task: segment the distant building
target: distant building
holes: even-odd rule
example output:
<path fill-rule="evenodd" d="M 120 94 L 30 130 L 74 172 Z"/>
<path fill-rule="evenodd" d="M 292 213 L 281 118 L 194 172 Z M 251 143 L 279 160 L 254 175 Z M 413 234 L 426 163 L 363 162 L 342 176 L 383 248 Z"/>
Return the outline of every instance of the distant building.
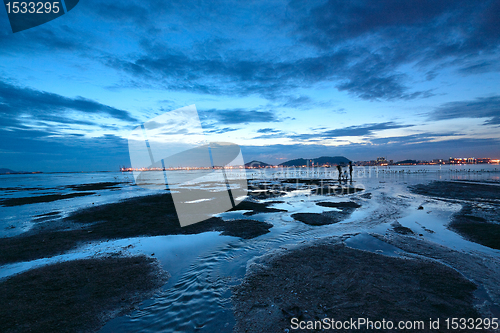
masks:
<path fill-rule="evenodd" d="M 451 164 L 474 164 L 476 163 L 476 159 L 474 157 L 464 158 L 456 158 L 450 157 L 449 162 Z"/>

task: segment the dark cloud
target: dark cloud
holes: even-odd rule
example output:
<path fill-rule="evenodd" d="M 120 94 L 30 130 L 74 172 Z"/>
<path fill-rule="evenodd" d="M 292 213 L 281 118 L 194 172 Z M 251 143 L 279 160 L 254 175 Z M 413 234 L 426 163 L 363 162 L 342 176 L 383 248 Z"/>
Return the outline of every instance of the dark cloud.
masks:
<path fill-rule="evenodd" d="M 0 24 L 0 45 L 3 45 L 0 49 L 0 55 L 12 55 L 35 52 L 38 54 L 42 53 L 65 52 L 75 52 L 82 53 L 92 50 L 91 44 L 96 41 L 92 35 L 93 34 L 76 31 L 68 26 L 55 23 L 60 22 L 61 18 L 57 18 L 54 22 L 39 26 L 34 29 L 30 29 L 12 34 L 11 29 L 7 24 L 2 28 L 2 24 Z M 85 38 L 75 38 L 75 36 L 80 36 L 85 34 Z"/>
<path fill-rule="evenodd" d="M 412 77 L 400 72 L 401 65 L 410 65 L 430 80 L 434 79 L 439 68 L 454 66 L 462 73 L 473 74 L 500 70 L 497 63 L 500 41 L 500 1 L 431 0 L 413 1 L 384 0 L 376 1 L 363 0 L 355 1 L 330 0 L 318 2 L 289 1 L 271 3 L 267 2 L 185 1 L 130 1 L 119 5 L 91 0 L 79 4 L 78 11 L 70 12 L 78 22 L 85 22 L 89 25 L 103 23 L 103 29 L 116 25 L 121 44 L 134 45 L 134 52 L 127 54 L 126 48 L 109 49 L 111 35 L 99 35 L 88 29 L 80 30 L 56 23 L 12 35 L 0 35 L 2 52 L 77 51 L 82 58 L 100 59 L 108 66 L 130 75 L 115 85 L 137 88 L 156 88 L 185 91 L 216 95 L 247 95 L 256 94 L 275 101 L 281 98 L 285 107 L 304 108 L 313 103 L 308 96 L 289 97 L 299 88 L 306 88 L 325 82 L 358 98 L 369 100 L 390 100 L 424 98 L 432 95 L 432 90 L 416 91 L 411 88 Z M 283 45 L 275 45 L 275 40 L 286 41 Z M 258 47 L 253 46 L 257 35 Z"/>
<path fill-rule="evenodd" d="M 490 72 L 500 71 L 500 67 L 496 61 L 489 61 L 483 60 L 485 61 L 479 61 L 472 64 L 466 64 L 461 68 L 459 70 L 460 73 L 467 74 L 478 74 Z"/>
<path fill-rule="evenodd" d="M 436 74 L 436 69 L 448 66 L 459 67 L 461 72 L 471 74 L 498 71 L 497 61 L 499 53 L 500 37 L 500 0 L 478 2 L 446 0 L 437 2 L 429 0 L 413 1 L 384 0 L 378 1 L 351 1 L 329 0 L 318 5 L 311 5 L 296 1 L 291 1 L 289 6 L 290 12 L 288 23 L 294 30 L 298 40 L 315 46 L 324 52 L 341 49 L 350 49 L 350 66 L 339 73 L 342 81 L 337 87 L 363 99 L 408 99 L 431 96 L 431 91 L 410 91 L 407 86 L 409 78 L 397 71 L 401 65 L 412 64 L 413 69 L 428 71 L 427 79 L 432 80 Z M 425 69 L 430 66 L 431 72 Z M 475 59 L 472 65 L 470 59 Z"/>
<path fill-rule="evenodd" d="M 438 137 L 453 137 L 458 138 L 465 134 L 459 134 L 452 132 L 448 133 L 424 133 L 416 134 L 405 136 L 392 137 L 380 138 L 371 138 L 370 143 L 374 145 L 397 145 L 418 144 L 435 141 Z"/>
<path fill-rule="evenodd" d="M 385 122 L 383 123 L 375 123 L 367 124 L 356 126 L 351 126 L 338 129 L 328 130 L 315 133 L 310 133 L 294 135 L 290 136 L 290 138 L 302 140 L 319 139 L 330 139 L 340 137 L 365 136 L 373 134 L 373 132 L 378 131 L 390 129 L 407 128 L 415 125 L 405 125 L 397 124 L 393 122 Z"/>
<path fill-rule="evenodd" d="M 229 132 L 230 132 L 238 130 L 238 128 L 232 128 L 227 127 L 223 128 L 213 129 L 208 130 L 204 130 L 204 133 L 207 134 L 223 134 Z"/>
<path fill-rule="evenodd" d="M 487 124 L 500 125 L 500 95 L 496 96 L 477 98 L 471 101 L 461 101 L 445 103 L 430 113 L 429 120 L 441 120 L 461 118 L 491 118 L 485 123 Z"/>
<path fill-rule="evenodd" d="M 384 63 L 376 63 L 371 56 L 366 59 L 358 59 L 357 55 L 346 50 L 333 51 L 324 55 L 291 61 L 265 59 L 215 58 L 211 59 L 190 57 L 184 54 L 169 50 L 170 53 L 145 55 L 133 62 L 116 58 L 107 58 L 106 64 L 130 74 L 133 79 L 131 85 L 136 87 L 141 85 L 136 79 L 154 82 L 165 89 L 182 90 L 207 94 L 226 95 L 246 95 L 257 94 L 272 100 L 287 99 L 283 105 L 287 107 L 299 107 L 311 101 L 308 96 L 287 97 L 288 93 L 294 89 L 310 87 L 318 83 L 332 80 L 339 90 L 345 90 L 363 99 L 373 100 L 380 99 L 411 99 L 419 97 L 430 97 L 430 91 L 409 92 L 403 82 L 408 78 L 403 74 L 393 74 L 394 66 L 389 59 Z M 356 61 L 356 65 L 348 65 Z"/>
<path fill-rule="evenodd" d="M 433 90 L 415 91 L 410 88 L 412 78 L 398 70 L 404 65 L 411 65 L 429 80 L 434 79 L 439 68 L 455 65 L 463 74 L 498 71 L 500 66 L 495 65 L 500 43 L 500 30 L 497 18 L 500 14 L 499 1 L 475 2 L 460 0 L 429 1 L 402 1 L 392 0 L 347 2 L 338 0 L 330 0 L 322 3 L 292 1 L 288 4 L 240 3 L 231 5 L 217 1 L 207 4 L 198 2 L 134 1 L 122 6 L 107 4 L 88 7 L 92 14 L 110 20 L 133 21 L 135 28 L 144 31 L 136 41 L 139 45 L 138 51 L 126 57 L 107 54 L 101 58 L 106 65 L 130 75 L 121 85 L 138 88 L 151 87 L 216 95 L 235 95 L 242 96 L 256 94 L 272 100 L 282 100 L 285 107 L 304 108 L 312 102 L 308 96 L 289 97 L 294 90 L 326 82 L 361 99 L 372 100 L 407 100 L 432 96 Z M 249 31 L 263 29 L 269 35 L 277 35 L 284 39 L 291 39 L 300 47 L 316 46 L 318 51 L 299 54 L 292 52 L 268 52 L 274 49 L 273 42 L 262 37 L 258 49 L 264 51 L 249 50 L 246 43 L 253 38 L 239 40 L 233 37 L 241 32 L 243 26 Z M 185 38 L 188 47 L 176 47 L 170 41 L 171 34 Z M 266 21 L 264 26 L 252 20 L 241 20 L 242 16 L 252 17 L 259 14 L 259 22 Z M 172 28 L 180 22 L 184 22 L 190 31 L 183 27 Z M 165 23 L 164 17 L 170 17 L 173 24 Z M 267 15 L 271 5 L 274 15 Z"/>
<path fill-rule="evenodd" d="M 93 124 L 83 119 L 77 119 L 73 120 L 60 115 L 67 111 L 76 111 L 86 115 L 93 114 L 105 115 L 120 120 L 128 122 L 137 122 L 137 119 L 131 116 L 129 112 L 111 107 L 83 97 L 70 98 L 56 94 L 32 89 L 27 87 L 19 87 L 6 82 L 0 81 L 0 114 L 6 117 L 17 119 L 23 115 L 29 115 L 37 119 L 49 121 L 59 121 L 63 123 L 86 124 Z"/>
<path fill-rule="evenodd" d="M 275 129 L 269 128 L 263 128 L 258 130 L 257 129 L 257 133 L 271 134 L 274 133 L 280 133 L 281 131 Z"/>
<path fill-rule="evenodd" d="M 302 95 L 302 96 L 293 97 L 291 96 L 287 98 L 286 97 L 286 102 L 281 105 L 284 107 L 295 108 L 305 106 L 311 106 L 315 104 L 315 103 L 310 97 Z"/>
<path fill-rule="evenodd" d="M 257 129 L 257 133 L 262 134 L 251 138 L 254 139 L 271 139 L 284 138 L 288 138 L 289 134 L 283 131 L 275 129 L 269 128 L 263 128 L 258 130 Z"/>
<path fill-rule="evenodd" d="M 210 127 L 210 123 L 211 124 L 217 123 L 226 125 L 243 124 L 253 123 L 268 122 L 277 122 L 281 120 L 277 119 L 274 113 L 270 111 L 258 111 L 241 109 L 227 110 L 209 109 L 211 110 L 199 111 L 200 119 L 204 125 L 204 127 Z"/>
<path fill-rule="evenodd" d="M 375 47 L 385 46 L 385 42 L 389 41 L 395 45 L 403 41 L 403 47 L 409 46 L 401 37 L 414 37 L 409 40 L 414 46 L 406 51 L 413 52 L 425 46 L 434 56 L 453 55 L 495 49 L 500 39 L 500 27 L 498 20 L 500 13 L 500 2 L 496 0 L 477 2 L 472 2 L 465 0 L 445 0 L 437 2 L 431 0 L 411 1 L 383 0 L 374 2 L 367 0 L 345 2 L 340 0 L 329 0 L 315 7 L 304 10 L 303 5 L 297 1 L 293 1 L 289 4 L 292 12 L 302 18 L 297 25 L 297 31 L 303 40 L 323 48 L 334 47 L 349 40 L 374 37 L 381 43 Z"/>
<path fill-rule="evenodd" d="M 147 3 L 121 2 L 102 2 L 100 1 L 96 3 L 95 2 L 92 8 L 98 17 L 114 21 L 119 18 L 122 22 L 127 21 L 131 21 L 135 24 L 140 26 L 143 25 L 148 24 L 149 13 L 150 9 L 146 8 Z"/>

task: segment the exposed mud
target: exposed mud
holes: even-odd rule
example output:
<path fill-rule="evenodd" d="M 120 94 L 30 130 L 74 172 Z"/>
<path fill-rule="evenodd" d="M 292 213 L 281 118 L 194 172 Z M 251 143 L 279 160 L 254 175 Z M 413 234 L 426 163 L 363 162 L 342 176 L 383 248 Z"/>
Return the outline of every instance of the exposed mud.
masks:
<path fill-rule="evenodd" d="M 111 257 L 100 259 L 88 259 L 59 263 L 27 271 L 0 282 L 0 316 L 2 324 L 2 332 L 83 332 L 96 331 L 109 319 L 129 312 L 142 301 L 151 297 L 156 290 L 166 283 L 169 274 L 160 268 L 156 260 L 143 256 L 136 257 Z"/>
<path fill-rule="evenodd" d="M 306 321 L 314 321 L 330 318 L 337 320 L 348 320 L 363 317 L 374 321 L 383 319 L 393 321 L 424 320 L 441 318 L 441 323 L 445 318 L 452 317 L 477 318 L 479 314 L 473 306 L 473 293 L 476 289 L 475 284 L 466 279 L 454 270 L 444 265 L 425 260 L 396 258 L 348 248 L 342 243 L 311 245 L 264 259 L 262 264 L 252 266 L 244 282 L 233 289 L 236 324 L 233 332 L 277 332 L 292 331 L 291 318 Z M 419 332 L 437 332 L 427 326 Z M 312 330 L 298 330 L 293 332 L 308 332 Z M 372 330 L 357 329 L 361 332 Z"/>

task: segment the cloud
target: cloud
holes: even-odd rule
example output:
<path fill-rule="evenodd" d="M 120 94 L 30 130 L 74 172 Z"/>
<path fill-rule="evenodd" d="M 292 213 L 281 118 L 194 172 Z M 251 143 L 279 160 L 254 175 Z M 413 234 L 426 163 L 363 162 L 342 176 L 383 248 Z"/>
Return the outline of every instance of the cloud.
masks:
<path fill-rule="evenodd" d="M 500 95 L 488 97 L 481 97 L 471 101 L 459 101 L 446 103 L 432 111 L 429 115 L 429 120 L 440 120 L 460 118 L 491 118 L 485 123 L 489 125 L 500 125 Z"/>
<path fill-rule="evenodd" d="M 346 137 L 365 136 L 373 134 L 373 132 L 384 130 L 391 129 L 405 128 L 415 126 L 413 125 L 407 125 L 397 124 L 393 122 L 385 122 L 383 123 L 375 123 L 365 124 L 357 126 L 351 126 L 338 129 L 329 130 L 323 131 L 317 133 L 313 133 L 299 134 L 290 136 L 290 138 L 302 140 L 319 139 L 333 139 L 339 137 Z"/>
<path fill-rule="evenodd" d="M 210 127 L 210 123 L 211 124 L 217 123 L 226 125 L 243 124 L 253 123 L 268 122 L 279 122 L 274 113 L 270 111 L 260 111 L 241 109 L 227 110 L 212 109 L 208 110 L 202 111 L 199 112 L 201 120 L 203 124 L 208 124 L 203 127 Z"/>
<path fill-rule="evenodd" d="M 238 128 L 234 128 L 224 127 L 226 128 L 212 129 L 208 130 L 204 130 L 204 133 L 207 134 L 222 134 L 238 130 Z"/>
<path fill-rule="evenodd" d="M 288 138 L 289 136 L 290 135 L 285 132 L 280 130 L 269 128 L 261 128 L 263 129 L 259 129 L 255 132 L 261 134 L 252 138 L 253 139 L 271 139 L 284 138 Z"/>
<path fill-rule="evenodd" d="M 384 47 L 388 41 L 395 46 L 400 45 L 396 52 L 405 50 L 407 54 L 420 50 L 441 57 L 480 51 L 494 50 L 500 39 L 500 28 L 498 24 L 498 17 L 500 13 L 500 3 L 494 0 L 475 3 L 465 0 L 445 0 L 437 2 L 430 0 L 412 1 L 384 0 L 374 2 L 367 0 L 346 2 L 339 0 L 329 0 L 311 8 L 305 8 L 299 1 L 291 1 L 289 7 L 293 14 L 290 18 L 296 21 L 296 31 L 303 40 L 321 48 L 330 48 L 343 44 L 347 41 L 354 41 L 362 39 L 375 38 L 380 43 L 376 48 Z M 408 40 L 404 40 L 408 36 L 413 36 Z"/>
<path fill-rule="evenodd" d="M 299 107 L 308 106 L 315 104 L 313 100 L 310 97 L 302 95 L 300 96 L 291 96 L 287 98 L 286 97 L 286 102 L 281 105 L 284 107 L 295 108 Z"/>
<path fill-rule="evenodd" d="M 292 1 L 288 2 L 235 2 L 230 5 L 223 1 L 200 2 L 196 1 L 131 1 L 119 5 L 90 0 L 79 4 L 78 11 L 71 11 L 75 24 L 70 27 L 61 23 L 64 17 L 49 25 L 12 35 L 0 33 L 1 53 L 50 51 L 55 52 L 71 52 L 85 62 L 89 59 L 101 61 L 110 68 L 126 74 L 115 86 L 140 89 L 145 87 L 216 95 L 237 96 L 258 95 L 271 100 L 282 99 L 285 107 L 302 108 L 314 102 L 311 98 L 297 94 L 297 90 L 326 83 L 359 98 L 367 100 L 408 100 L 432 96 L 433 89 L 412 90 L 413 77 L 401 71 L 402 66 L 412 66 L 412 73 L 421 72 L 429 81 L 435 77 L 438 68 L 452 66 L 462 73 L 471 74 L 499 71 L 497 63 L 500 41 L 500 2 L 491 0 L 478 3 L 464 0 L 415 1 L 382 0 L 373 2 L 368 0 L 351 1 L 331 0 L 316 2 Z M 116 26 L 116 39 L 104 31 L 111 26 Z M 85 26 L 98 26 L 105 32 L 97 33 Z"/>
<path fill-rule="evenodd" d="M 491 72 L 500 71 L 500 67 L 496 61 L 492 60 L 482 60 L 474 62 L 472 64 L 466 63 L 463 67 L 459 69 L 459 72 L 465 74 L 478 74 Z"/>
<path fill-rule="evenodd" d="M 465 134 L 459 134 L 452 132 L 447 133 L 422 133 L 405 136 L 392 137 L 380 138 L 371 138 L 370 143 L 374 145 L 398 145 L 419 144 L 429 142 L 436 141 L 436 138 L 443 137 L 455 137 L 457 138 Z"/>
<path fill-rule="evenodd" d="M 55 121 L 68 124 L 70 123 L 74 124 L 87 125 L 94 124 L 83 118 L 83 115 L 95 114 L 107 116 L 122 121 L 133 123 L 138 121 L 129 112 L 111 107 L 83 97 L 70 98 L 56 94 L 37 90 L 26 87 L 20 87 L 0 80 L 0 114 L 7 118 L 19 120 L 20 116 L 27 115 L 31 116 L 38 120 Z M 67 111 L 75 111 L 82 114 L 82 118 L 71 119 L 60 115 Z"/>
<path fill-rule="evenodd" d="M 282 131 L 270 128 L 261 128 L 263 129 L 258 129 L 257 132 L 258 133 L 271 134 L 275 133 L 279 133 Z"/>
<path fill-rule="evenodd" d="M 432 89 L 412 90 L 413 76 L 401 71 L 402 66 L 411 66 L 413 73 L 422 74 L 425 79 L 432 80 L 440 68 L 452 66 L 462 73 L 473 74 L 500 70 L 497 63 L 500 41 L 500 29 L 497 18 L 500 14 L 499 1 L 485 1 L 478 3 L 462 0 L 430 1 L 364 0 L 347 2 L 338 0 L 330 0 L 319 2 L 236 2 L 229 5 L 225 2 L 173 1 L 131 1 L 119 6 L 92 1 L 78 6 L 87 22 L 119 24 L 121 42 L 134 46 L 132 51 L 119 47 L 117 52 L 97 48 L 109 43 L 87 32 L 78 42 L 89 39 L 95 42 L 79 45 L 88 51 L 85 57 L 100 59 L 106 66 L 128 75 L 113 87 L 150 88 L 216 95 L 239 96 L 258 95 L 273 101 L 282 100 L 284 107 L 303 108 L 315 102 L 310 97 L 297 95 L 297 90 L 327 83 L 358 98 L 366 100 L 406 100 L 429 97 L 434 93 Z M 71 50 L 79 46 L 64 33 L 51 39 L 48 29 L 40 39 L 53 40 L 55 44 L 48 47 L 60 50 Z M 89 50 L 88 44 L 97 49 Z"/>
<path fill-rule="evenodd" d="M 338 85 L 339 90 L 344 90 L 363 99 L 411 99 L 432 96 L 432 91 L 411 91 L 408 87 L 411 78 L 397 70 L 404 65 L 411 65 L 414 72 L 433 73 L 426 78 L 430 80 L 435 77 L 436 70 L 451 66 L 457 68 L 459 72 L 470 74 L 499 71 L 497 64 L 500 47 L 500 26 L 497 19 L 500 14 L 500 1 L 485 1 L 478 4 L 463 0 L 459 1 L 448 0 L 436 2 L 431 0 L 413 1 L 383 0 L 374 2 L 366 0 L 354 1 L 329 0 L 319 4 L 311 5 L 292 0 L 289 5 L 288 25 L 293 29 L 298 42 L 304 42 L 317 48 L 319 52 L 326 53 L 341 49 L 350 51 L 349 65 L 340 67 L 339 78 L 342 82 Z"/>
<path fill-rule="evenodd" d="M 374 55 L 367 56 L 348 49 L 336 50 L 320 55 L 290 60 L 256 57 L 245 59 L 229 55 L 223 58 L 218 55 L 212 58 L 205 55 L 190 56 L 181 52 L 169 49 L 158 52 L 144 55 L 134 60 L 127 60 L 108 56 L 105 61 L 106 65 L 129 74 L 131 78 L 130 87 L 148 87 L 152 84 L 164 89 L 196 92 L 205 94 L 246 96 L 256 94 L 271 100 L 285 99 L 284 107 L 297 107 L 307 104 L 310 100 L 308 96 L 290 97 L 289 93 L 295 89 L 311 87 L 322 82 L 333 82 L 341 91 L 345 90 L 360 98 L 369 100 L 382 99 L 413 99 L 419 97 L 428 97 L 432 94 L 428 91 L 411 91 L 403 84 L 407 77 L 400 73 L 393 73 L 395 65 L 388 58 L 377 62 Z"/>

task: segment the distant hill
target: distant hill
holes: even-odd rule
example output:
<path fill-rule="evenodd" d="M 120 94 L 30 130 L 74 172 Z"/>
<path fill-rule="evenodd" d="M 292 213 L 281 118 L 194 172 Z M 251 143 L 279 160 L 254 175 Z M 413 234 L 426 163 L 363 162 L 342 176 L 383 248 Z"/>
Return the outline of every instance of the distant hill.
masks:
<path fill-rule="evenodd" d="M 301 158 L 288 161 L 280 164 L 280 166 L 284 166 L 288 167 L 293 166 L 301 166 L 309 164 L 310 166 L 313 163 L 320 166 L 325 164 L 328 165 L 347 164 L 351 161 L 350 160 L 342 156 L 336 156 L 330 157 L 324 156 L 319 158 L 311 159 L 305 159 Z"/>
<path fill-rule="evenodd" d="M 246 163 L 245 162 L 245 167 L 257 167 L 257 168 L 270 166 L 271 165 L 260 161 L 253 160 L 253 161 Z"/>
<path fill-rule="evenodd" d="M 38 171 L 37 172 L 33 172 L 15 171 L 10 169 L 4 168 L 0 168 L 0 174 L 29 174 L 42 173 Z"/>

